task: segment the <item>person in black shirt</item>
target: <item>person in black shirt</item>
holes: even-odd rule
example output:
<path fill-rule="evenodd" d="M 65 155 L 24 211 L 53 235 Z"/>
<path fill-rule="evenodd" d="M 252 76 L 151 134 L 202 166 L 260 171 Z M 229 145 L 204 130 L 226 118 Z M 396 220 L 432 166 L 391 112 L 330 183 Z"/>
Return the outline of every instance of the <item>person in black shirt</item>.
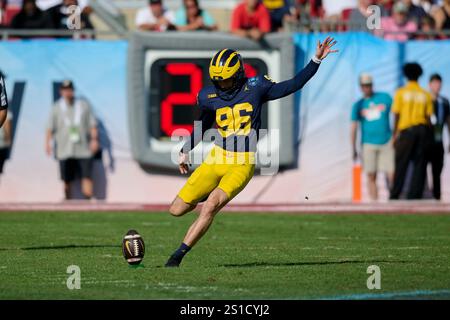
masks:
<path fill-rule="evenodd" d="M 422 21 L 427 15 L 427 14 L 424 9 L 420 6 L 415 5 L 412 0 L 402 0 L 405 5 L 407 6 L 408 10 L 408 19 L 415 22 L 418 26 L 420 26 Z"/>
<path fill-rule="evenodd" d="M 10 26 L 14 29 L 52 29 L 53 25 L 47 13 L 39 9 L 36 4 L 36 0 L 24 0 L 22 6 L 21 10 L 13 19 Z"/>
<path fill-rule="evenodd" d="M 442 77 L 438 74 L 433 74 L 430 78 L 429 87 L 433 98 L 434 108 L 434 114 L 431 119 L 432 120 L 434 135 L 434 141 L 430 149 L 429 158 L 429 164 L 431 162 L 433 182 L 433 195 L 435 199 L 440 200 L 441 198 L 441 175 L 444 163 L 444 154 L 445 154 L 443 142 L 443 129 L 446 124 L 450 134 L 450 104 L 448 99 L 440 95 L 442 84 Z M 450 145 L 449 147 L 449 153 L 450 151 Z"/>

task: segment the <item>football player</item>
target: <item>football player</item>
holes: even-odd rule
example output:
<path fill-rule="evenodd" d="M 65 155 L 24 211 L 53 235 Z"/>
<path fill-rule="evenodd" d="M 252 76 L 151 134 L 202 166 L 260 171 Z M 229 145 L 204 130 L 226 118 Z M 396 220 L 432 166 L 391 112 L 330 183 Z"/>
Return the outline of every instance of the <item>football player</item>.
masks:
<path fill-rule="evenodd" d="M 170 267 L 178 267 L 186 253 L 196 244 L 209 228 L 217 212 L 239 193 L 243 190 L 253 176 L 255 165 L 255 156 L 258 133 L 261 123 L 261 108 L 264 103 L 270 100 L 276 100 L 291 94 L 302 88 L 316 73 L 322 60 L 330 54 L 338 51 L 331 48 L 337 43 L 333 38 L 327 37 L 323 43 L 318 42 L 315 55 L 305 68 L 298 73 L 293 79 L 278 83 L 273 82 L 268 76 L 260 76 L 252 78 L 245 78 L 243 59 L 237 51 L 229 49 L 223 49 L 216 54 L 210 62 L 209 73 L 213 86 L 203 88 L 198 95 L 198 105 L 201 111 L 200 120 L 195 123 L 193 133 L 180 152 L 179 159 L 179 169 L 182 174 L 187 174 L 189 166 L 189 153 L 202 139 L 203 134 L 216 123 L 217 128 L 214 146 L 205 160 L 192 174 L 171 205 L 169 211 L 174 216 L 179 217 L 193 210 L 199 202 L 205 201 L 198 217 L 189 228 L 181 245 L 170 257 L 165 266 Z"/>
<path fill-rule="evenodd" d="M 6 87 L 4 79 L 4 77 L 1 71 L 0 72 L 0 128 L 1 128 L 6 120 L 7 116 L 8 102 L 6 91 Z"/>

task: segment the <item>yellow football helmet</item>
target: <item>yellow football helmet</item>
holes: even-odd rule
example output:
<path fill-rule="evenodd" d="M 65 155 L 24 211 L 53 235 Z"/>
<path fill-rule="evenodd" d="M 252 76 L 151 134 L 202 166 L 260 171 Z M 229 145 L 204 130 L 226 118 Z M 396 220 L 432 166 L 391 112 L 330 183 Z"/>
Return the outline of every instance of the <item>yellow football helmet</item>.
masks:
<path fill-rule="evenodd" d="M 231 89 L 235 89 L 241 83 L 245 75 L 244 69 L 244 65 L 243 60 L 241 56 L 236 50 L 228 49 L 223 49 L 216 53 L 210 62 L 209 73 L 211 80 L 217 88 L 217 83 L 224 80 L 231 79 L 235 80 Z"/>

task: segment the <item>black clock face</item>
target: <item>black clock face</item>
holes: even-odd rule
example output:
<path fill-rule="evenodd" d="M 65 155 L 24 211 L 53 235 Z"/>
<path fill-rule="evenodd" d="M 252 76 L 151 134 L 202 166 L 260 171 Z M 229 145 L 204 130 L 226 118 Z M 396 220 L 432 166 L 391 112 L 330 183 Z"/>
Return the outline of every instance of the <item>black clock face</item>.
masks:
<path fill-rule="evenodd" d="M 151 137 L 162 140 L 170 139 L 173 132 L 178 129 L 185 129 L 191 133 L 193 128 L 193 123 L 198 117 L 199 113 L 199 109 L 196 105 L 196 100 L 198 92 L 205 86 L 211 85 L 208 73 L 210 58 L 171 58 L 169 59 L 159 59 L 152 63 L 150 70 L 150 94 L 148 106 L 149 110 L 149 133 Z M 255 58 L 245 59 L 245 70 L 248 77 L 267 74 L 268 68 L 266 64 L 263 60 Z M 267 103 L 262 108 L 262 118 L 261 129 L 267 129 L 268 118 Z"/>

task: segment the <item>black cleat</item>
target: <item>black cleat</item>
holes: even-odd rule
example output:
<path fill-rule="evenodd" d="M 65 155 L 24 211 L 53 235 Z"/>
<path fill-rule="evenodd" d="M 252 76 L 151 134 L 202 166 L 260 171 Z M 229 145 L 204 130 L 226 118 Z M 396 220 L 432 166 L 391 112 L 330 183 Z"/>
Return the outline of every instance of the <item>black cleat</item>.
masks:
<path fill-rule="evenodd" d="M 167 262 L 166 261 L 165 267 L 179 267 L 179 266 L 181 262 L 182 261 L 175 258 L 172 255 Z"/>

